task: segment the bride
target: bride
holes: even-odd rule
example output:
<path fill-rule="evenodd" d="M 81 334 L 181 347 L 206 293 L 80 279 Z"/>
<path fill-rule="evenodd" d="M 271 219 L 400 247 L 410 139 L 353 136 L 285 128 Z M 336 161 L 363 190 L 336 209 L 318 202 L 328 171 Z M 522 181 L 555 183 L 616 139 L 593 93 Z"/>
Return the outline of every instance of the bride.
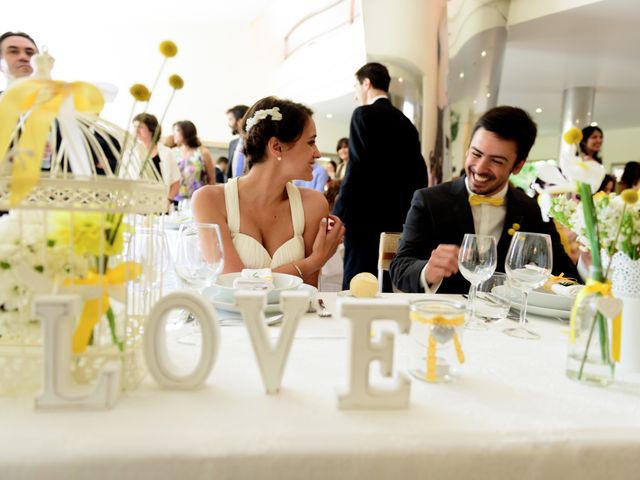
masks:
<path fill-rule="evenodd" d="M 320 154 L 316 144 L 316 129 L 311 110 L 303 105 L 274 97 L 266 97 L 255 104 L 247 111 L 242 124 L 243 146 L 249 169 L 246 175 L 230 179 L 226 184 L 205 186 L 195 192 L 192 202 L 194 220 L 201 223 L 217 223 L 220 227 L 225 257 L 224 272 L 236 272 L 246 268 L 270 268 L 275 272 L 300 276 L 305 283 L 317 286 L 320 269 L 336 250 L 344 235 L 344 226 L 339 218 L 329 214 L 329 206 L 322 193 L 311 189 L 295 187 L 290 181 L 297 179 L 311 180 L 313 164 Z"/>

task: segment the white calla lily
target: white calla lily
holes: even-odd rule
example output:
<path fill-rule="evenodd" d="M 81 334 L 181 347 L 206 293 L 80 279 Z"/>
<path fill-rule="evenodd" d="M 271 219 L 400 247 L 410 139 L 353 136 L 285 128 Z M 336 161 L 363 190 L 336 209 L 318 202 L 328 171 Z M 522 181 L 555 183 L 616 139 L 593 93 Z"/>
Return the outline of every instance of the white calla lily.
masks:
<path fill-rule="evenodd" d="M 591 160 L 586 160 L 569 154 L 561 155 L 560 164 L 561 170 L 570 182 L 579 182 L 589 184 L 591 188 L 592 192 L 596 192 L 600 186 L 606 173 L 604 167 L 598 162 Z"/>
<path fill-rule="evenodd" d="M 547 163 L 546 164 L 539 166 L 537 172 L 537 176 L 546 184 L 544 191 L 549 194 L 558 194 L 578 191 L 575 181 L 569 181 L 563 174 L 561 170 L 557 166 Z"/>

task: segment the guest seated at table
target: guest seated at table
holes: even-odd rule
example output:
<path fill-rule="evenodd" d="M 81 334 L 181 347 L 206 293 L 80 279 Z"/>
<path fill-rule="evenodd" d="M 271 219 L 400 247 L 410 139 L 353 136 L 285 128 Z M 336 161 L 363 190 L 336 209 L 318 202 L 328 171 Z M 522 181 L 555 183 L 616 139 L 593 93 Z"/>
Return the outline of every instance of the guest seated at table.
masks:
<path fill-rule="evenodd" d="M 220 225 L 225 255 L 224 272 L 236 272 L 246 268 L 270 268 L 274 271 L 299 276 L 308 284 L 317 285 L 319 271 L 326 261 L 334 254 L 344 235 L 344 228 L 339 218 L 329 214 L 329 206 L 322 193 L 307 188 L 297 187 L 290 183 L 294 179 L 311 180 L 313 163 L 321 156 L 316 145 L 316 129 L 311 110 L 304 105 L 273 97 L 266 97 L 252 106 L 246 114 L 241 129 L 245 154 L 250 168 L 246 175 L 229 179 L 225 185 L 205 186 L 194 193 L 192 205 L 195 221 Z"/>
<path fill-rule="evenodd" d="M 471 286 L 458 271 L 458 250 L 465 233 L 492 235 L 498 240 L 498 256 L 497 271 L 504 271 L 504 264 L 513 231 L 546 233 L 551 236 L 553 251 L 553 273 L 577 278 L 576 267 L 563 250 L 558 233 L 552 223 L 544 223 L 537 202 L 509 184 L 509 175 L 521 171 L 536 137 L 537 126 L 523 109 L 503 106 L 488 110 L 475 124 L 465 163 L 466 176 L 449 182 L 416 191 L 405 222 L 397 254 L 390 267 L 392 283 L 403 292 L 466 293 Z"/>

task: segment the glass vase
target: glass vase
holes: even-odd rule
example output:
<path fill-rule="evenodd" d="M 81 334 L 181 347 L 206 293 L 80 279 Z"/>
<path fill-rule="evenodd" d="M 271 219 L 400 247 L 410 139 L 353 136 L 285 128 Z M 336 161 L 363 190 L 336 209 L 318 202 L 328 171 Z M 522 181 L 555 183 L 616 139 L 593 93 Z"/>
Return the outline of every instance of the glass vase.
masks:
<path fill-rule="evenodd" d="M 588 384 L 603 386 L 609 385 L 614 381 L 615 365 L 612 359 L 609 338 L 610 338 L 607 319 L 598 310 L 598 300 L 603 297 L 599 294 L 593 294 L 577 300 L 578 303 L 574 306 L 575 312 L 573 319 L 572 333 L 570 333 L 566 371 L 566 375 L 571 379 Z"/>

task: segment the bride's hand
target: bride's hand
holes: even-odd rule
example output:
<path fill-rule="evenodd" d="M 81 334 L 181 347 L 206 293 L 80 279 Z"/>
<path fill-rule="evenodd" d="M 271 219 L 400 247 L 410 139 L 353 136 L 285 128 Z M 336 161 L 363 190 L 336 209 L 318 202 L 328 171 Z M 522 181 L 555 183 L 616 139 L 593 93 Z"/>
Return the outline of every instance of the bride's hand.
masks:
<path fill-rule="evenodd" d="M 321 219 L 319 229 L 312 247 L 312 255 L 317 257 L 320 262 L 320 267 L 322 267 L 333 255 L 342 241 L 344 236 L 344 226 L 342 222 L 337 216 L 330 215 Z"/>

